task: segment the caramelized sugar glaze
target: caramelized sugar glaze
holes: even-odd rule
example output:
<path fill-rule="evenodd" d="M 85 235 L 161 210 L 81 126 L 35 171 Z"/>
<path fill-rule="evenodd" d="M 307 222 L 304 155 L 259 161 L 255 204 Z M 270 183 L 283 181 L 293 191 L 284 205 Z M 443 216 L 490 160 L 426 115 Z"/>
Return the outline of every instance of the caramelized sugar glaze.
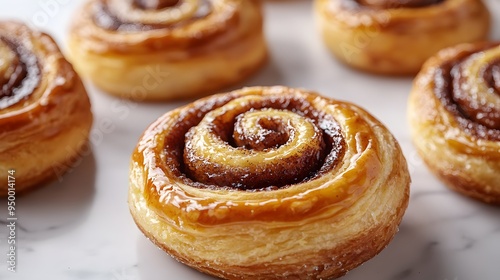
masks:
<path fill-rule="evenodd" d="M 162 117 L 147 130 L 133 155 L 133 166 L 145 166 L 145 194 L 147 203 L 168 219 L 178 216 L 201 225 L 247 221 L 245 220 L 280 221 L 299 220 L 327 207 L 349 207 L 377 178 L 382 167 L 379 148 L 381 144 L 375 134 L 378 127 L 373 127 L 348 105 L 341 102 L 328 100 L 313 93 L 277 87 L 273 88 L 252 88 L 200 100 L 187 107 L 176 110 Z M 218 201 L 212 197 L 226 191 L 237 193 L 234 200 Z M 331 187 L 329 180 L 338 180 L 338 185 Z M 342 118 L 343 126 L 336 121 L 335 116 Z M 209 195 L 197 196 L 202 191 Z M 342 176 L 337 177 L 336 172 L 342 172 Z"/>

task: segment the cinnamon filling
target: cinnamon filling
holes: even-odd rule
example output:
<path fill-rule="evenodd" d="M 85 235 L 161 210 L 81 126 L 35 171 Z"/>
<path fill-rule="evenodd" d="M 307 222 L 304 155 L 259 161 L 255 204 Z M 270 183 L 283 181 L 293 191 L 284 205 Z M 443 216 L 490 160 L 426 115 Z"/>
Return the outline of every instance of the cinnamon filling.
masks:
<path fill-rule="evenodd" d="M 257 125 L 260 126 L 259 133 L 246 133 L 244 123 L 243 125 L 244 120 L 243 115 L 239 115 L 234 126 L 233 138 L 236 147 L 242 147 L 249 150 L 263 151 L 264 149 L 275 148 L 285 144 L 293 133 L 293 127 L 278 118 L 269 117 L 265 118 L 260 118 Z"/>
<path fill-rule="evenodd" d="M 496 94 L 500 94 L 500 57 L 499 59 L 492 62 L 488 65 L 484 72 L 485 78 L 486 82 L 487 81 L 491 88 L 494 88 Z"/>
<path fill-rule="evenodd" d="M 137 31 L 143 31 L 163 28 L 163 26 L 159 26 L 147 25 L 139 23 L 127 22 L 121 20 L 114 14 L 110 10 L 108 6 L 102 3 L 98 3 L 93 7 L 94 23 L 98 26 L 104 29 L 109 30 L 118 31 L 116 30 Z"/>
<path fill-rule="evenodd" d="M 141 9 L 148 10 L 158 10 L 176 6 L 177 5 L 182 1 L 180 0 L 134 0 L 134 4 Z"/>
<path fill-rule="evenodd" d="M 446 0 L 348 0 L 351 1 L 355 1 L 362 6 L 364 6 L 379 9 L 387 9 L 408 8 L 420 8 L 429 6 L 441 3 Z"/>
<path fill-rule="evenodd" d="M 109 4 L 103 1 L 97 2 L 92 8 L 93 20 L 96 25 L 106 30 L 135 32 L 178 27 L 183 26 L 197 20 L 208 16 L 212 11 L 212 5 L 210 0 L 200 0 L 200 5 L 194 15 L 189 19 L 174 23 L 162 24 L 154 24 L 135 22 L 131 20 L 127 20 L 126 17 L 120 17 L 115 13 L 113 11 Z M 162 11 L 162 10 L 178 8 L 183 2 L 182 0 L 133 0 L 133 8 L 146 11 Z"/>
<path fill-rule="evenodd" d="M 488 86 L 487 92 L 476 92 L 464 84 L 467 77 L 464 75 L 471 75 L 470 71 L 464 68 L 463 62 L 472 55 L 476 54 L 491 48 L 491 45 L 472 52 L 463 52 L 454 60 L 440 66 L 435 73 L 434 77 L 435 85 L 435 93 L 438 98 L 446 109 L 453 114 L 458 122 L 465 131 L 474 136 L 480 138 L 493 141 L 500 141 L 500 110 L 492 104 L 487 103 L 481 95 L 500 98 L 499 84 L 500 72 L 500 59 L 489 61 L 481 67 L 480 76 L 485 81 Z"/>
<path fill-rule="evenodd" d="M 282 188 L 316 178 L 333 169 L 344 153 L 344 140 L 339 127 L 334 119 L 313 107 L 306 99 L 287 96 L 265 96 L 257 103 L 246 104 L 235 111 L 227 111 L 211 119 L 207 129 L 202 126 L 202 133 L 215 138 L 222 143 L 222 149 L 216 151 L 217 157 L 224 157 L 221 162 L 197 153 L 197 138 L 193 136 L 197 127 L 207 122 L 203 117 L 238 97 L 232 96 L 225 96 L 210 104 L 189 110 L 181 115 L 176 122 L 175 128 L 165 136 L 165 161 L 167 168 L 188 185 L 199 188 L 218 189 L 229 189 L 251 191 L 261 191 Z M 246 155 L 259 152 L 272 154 L 276 150 L 290 144 L 301 133 L 302 127 L 312 127 L 314 136 L 304 142 L 297 145 L 300 149 L 291 149 L 285 160 L 264 156 L 263 160 L 255 165 L 243 162 L 243 166 L 232 166 L 231 162 L 238 159 L 231 151 Z M 273 114 L 290 115 L 290 120 Z M 220 149 L 216 146 L 207 149 Z"/>
<path fill-rule="evenodd" d="M 36 56 L 22 45 L 8 39 L 0 36 L 0 109 L 4 109 L 15 104 L 31 95 L 40 82 L 41 76 L 37 58 Z"/>

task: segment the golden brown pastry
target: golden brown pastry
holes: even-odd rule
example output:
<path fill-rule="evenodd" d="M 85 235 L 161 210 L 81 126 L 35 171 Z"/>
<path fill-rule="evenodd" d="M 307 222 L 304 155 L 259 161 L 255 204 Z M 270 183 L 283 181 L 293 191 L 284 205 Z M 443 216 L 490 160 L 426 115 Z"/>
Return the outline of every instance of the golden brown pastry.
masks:
<path fill-rule="evenodd" d="M 367 112 L 352 104 L 326 98 L 309 91 L 282 87 L 253 87 L 205 98 L 170 112 L 161 117 L 145 131 L 132 156 L 130 178 L 129 207 L 137 225 L 150 240 L 178 260 L 203 272 L 226 279 L 327 279 L 340 276 L 379 253 L 393 238 L 407 206 L 410 180 L 405 159 L 396 140 L 384 126 Z"/>
<path fill-rule="evenodd" d="M 464 44 L 443 50 L 425 64 L 415 81 L 409 100 L 409 107 L 408 111 L 414 144 L 427 165 L 447 186 L 468 196 L 490 203 L 500 204 L 500 43 L 487 43 Z"/>
<path fill-rule="evenodd" d="M 23 192 L 51 178 L 62 176 L 67 169 L 74 167 L 70 164 L 78 157 L 87 141 L 92 122 L 89 99 L 80 79 L 71 66 L 64 58 L 53 39 L 47 34 L 32 30 L 23 24 L 18 22 L 0 21 L 0 170 L 3 179 L 9 174 L 15 176 L 15 193 Z M 0 185 L 0 196 L 6 196 L 8 185 L 4 183 Z"/>
<path fill-rule="evenodd" d="M 69 45 L 72 61 L 80 74 L 91 79 L 97 86 L 114 95 L 137 100 L 163 100 L 185 98 L 203 95 L 241 81 L 261 67 L 266 59 L 267 52 L 263 31 L 263 22 L 259 0 L 89 0 L 76 15 L 69 34 Z"/>
<path fill-rule="evenodd" d="M 408 0 L 404 1 L 396 0 L 315 0 L 315 10 L 319 27 L 326 44 L 336 57 L 344 63 L 362 70 L 382 74 L 403 75 L 416 74 L 427 59 L 441 49 L 460 43 L 472 42 L 485 39 L 488 35 L 490 27 L 490 15 L 482 0 Z"/>

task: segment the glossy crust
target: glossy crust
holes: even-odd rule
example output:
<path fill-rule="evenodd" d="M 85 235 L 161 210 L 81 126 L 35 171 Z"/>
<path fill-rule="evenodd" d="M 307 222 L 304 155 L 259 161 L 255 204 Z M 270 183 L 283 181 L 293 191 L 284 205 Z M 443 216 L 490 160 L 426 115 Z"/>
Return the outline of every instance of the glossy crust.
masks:
<path fill-rule="evenodd" d="M 500 88 L 500 48 L 498 43 L 478 43 L 474 44 L 464 44 L 443 50 L 434 57 L 427 61 L 422 70 L 415 79 L 409 102 L 408 114 L 413 140 L 418 152 L 432 172 L 436 174 L 448 187 L 466 195 L 488 203 L 500 204 L 500 100 L 499 96 Z M 459 78 L 444 82 L 437 78 L 445 69 L 444 65 L 453 64 L 452 72 L 456 75 L 463 73 Z M 491 87 L 483 79 L 488 72 L 495 66 L 497 88 Z M 443 101 L 435 91 L 444 84 L 447 93 L 449 93 L 454 103 Z M 484 109 L 490 111 L 490 120 L 497 120 L 489 127 L 480 123 L 488 118 L 482 111 Z M 465 104 L 459 104 L 460 96 L 465 96 Z M 458 110 L 450 110 L 450 104 Z M 473 116 L 480 116 L 480 120 L 475 120 Z M 462 90 L 460 94 L 455 93 L 458 89 Z M 448 71 L 443 75 L 451 75 Z M 477 110 L 474 114 L 470 109 Z M 490 64 L 490 70 L 485 65 Z M 479 101 L 480 106 L 474 105 Z"/>
<path fill-rule="evenodd" d="M 328 99 L 309 91 L 280 87 L 253 87 L 205 98 L 170 112 L 161 117 L 144 132 L 132 157 L 130 176 L 129 205 L 134 220 L 145 235 L 157 245 L 178 260 L 203 272 L 225 279 L 326 279 L 339 277 L 379 253 L 393 238 L 407 206 L 410 180 L 405 159 L 396 140 L 382 124 L 361 108 L 349 103 Z M 296 124 L 286 116 L 282 118 L 295 130 L 284 144 L 261 149 L 234 147 L 229 142 L 205 146 L 204 155 L 207 162 L 213 161 L 212 155 L 226 155 L 226 163 L 237 169 L 248 164 L 247 159 L 260 158 L 262 163 L 248 166 L 250 175 L 269 159 L 283 171 L 267 171 L 251 176 L 257 180 L 244 183 L 248 188 L 237 185 L 200 182 L 179 163 L 190 149 L 203 150 L 204 142 L 217 141 L 225 137 L 218 126 L 238 130 L 232 120 L 251 119 L 254 113 L 258 114 L 261 135 L 265 134 L 264 123 L 277 115 L 266 108 L 272 108 L 303 119 Z M 303 156 L 302 149 L 293 148 L 296 139 L 301 139 L 303 131 L 297 128 L 309 121 L 322 131 L 323 139 L 335 139 L 324 147 L 326 153 L 313 175 L 297 181 L 284 182 L 279 186 L 264 185 L 252 186 L 251 183 L 273 175 L 279 177 L 296 164 L 287 157 L 291 155 Z M 215 176 L 211 169 L 202 163 L 197 167 Z M 251 134 L 255 126 L 246 124 L 243 133 Z M 199 129 L 203 140 L 193 140 Z M 278 157 L 271 156 L 277 151 L 282 151 Z M 228 170 L 224 177 L 234 176 Z M 275 128 L 272 133 L 282 133 Z M 238 116 L 232 115 L 236 109 Z"/>
<path fill-rule="evenodd" d="M 322 36 L 331 52 L 342 62 L 353 67 L 366 71 L 380 74 L 401 75 L 416 74 L 424 62 L 442 48 L 449 47 L 459 43 L 466 43 L 486 39 L 490 29 L 490 14 L 481 0 L 415 0 L 403 1 L 407 6 L 402 6 L 401 2 L 389 0 L 315 0 L 315 11 L 318 24 Z"/>
<path fill-rule="evenodd" d="M 53 39 L 47 34 L 31 30 L 23 24 L 15 22 L 0 22 L 0 48 L 2 52 L 14 54 L 16 50 L 26 56 L 32 65 L 26 67 L 37 67 L 33 73 L 21 78 L 25 80 L 15 89 L 18 93 L 30 87 L 31 82 L 33 89 L 25 93 L 25 97 L 16 97 L 16 93 L 10 96 L 0 96 L 0 125 L 1 129 L 0 138 L 0 174 L 8 174 L 8 170 L 15 170 L 15 190 L 17 194 L 22 193 L 50 179 L 61 178 L 65 171 L 73 167 L 72 162 L 81 155 L 87 141 L 92 122 L 92 116 L 89 100 L 83 84 L 71 66 L 64 58 Z M 9 80 L 9 75 L 4 75 L 14 66 L 2 64 L 5 68 L 0 69 L 4 82 Z M 0 189 L 0 196 L 7 195 L 8 184 L 1 184 Z"/>
<path fill-rule="evenodd" d="M 158 10 L 137 8 L 137 2 L 155 2 L 145 0 L 141 1 L 89 0 L 75 16 L 69 35 L 69 47 L 71 60 L 80 74 L 91 79 L 98 87 L 111 94 L 121 97 L 137 100 L 163 100 L 191 98 L 209 93 L 239 82 L 256 72 L 266 61 L 267 51 L 263 30 L 263 21 L 260 2 L 256 0 L 197 0 L 181 1 L 174 6 Z M 180 6 L 195 10 L 176 13 Z M 171 11 L 171 16 L 161 14 Z M 163 19 L 158 23 L 154 23 L 158 18 Z M 97 13 L 100 8 L 106 11 Z M 180 14 L 179 19 L 172 16 Z M 106 20 L 99 19 L 105 16 Z"/>

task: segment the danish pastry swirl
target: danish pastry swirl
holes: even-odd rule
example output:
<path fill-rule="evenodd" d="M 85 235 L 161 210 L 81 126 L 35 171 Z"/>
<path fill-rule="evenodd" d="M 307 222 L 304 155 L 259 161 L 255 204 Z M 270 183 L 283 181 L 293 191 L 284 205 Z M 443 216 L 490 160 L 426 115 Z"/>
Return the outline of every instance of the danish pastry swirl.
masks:
<path fill-rule="evenodd" d="M 473 42 L 483 40 L 487 37 L 490 27 L 490 15 L 482 0 L 408 0 L 404 1 L 396 0 L 316 0 L 316 10 L 319 26 L 327 46 L 340 60 L 349 65 L 359 69 L 382 74 L 416 74 L 425 61 L 441 49 L 461 43 Z"/>
<path fill-rule="evenodd" d="M 256 71 L 265 61 L 267 53 L 263 32 L 263 22 L 260 5 L 257 0 L 155 0 L 89 0 L 73 21 L 69 42 L 73 62 L 80 73 L 91 78 L 96 84 L 107 92 L 124 97 L 139 100 L 151 100 L 185 98 L 202 95 L 240 81 Z"/>
<path fill-rule="evenodd" d="M 50 179 L 61 176 L 70 166 L 70 161 L 80 157 L 80 152 L 86 143 L 92 122 L 92 116 L 89 99 L 82 82 L 69 63 L 65 59 L 54 40 L 47 34 L 33 30 L 21 23 L 10 21 L 0 21 L 0 173 L 5 174 L 12 169 L 16 169 L 16 192 L 24 192 Z M 0 196 L 5 195 L 7 186 L 0 186 Z"/>
<path fill-rule="evenodd" d="M 146 130 L 135 150 L 131 163 L 129 202 L 131 212 L 138 226 L 152 241 L 179 260 L 202 271 L 227 279 L 328 279 L 342 275 L 382 250 L 395 233 L 408 202 L 409 176 L 405 160 L 397 143 L 387 129 L 365 111 L 349 103 L 329 99 L 308 91 L 281 87 L 254 87 L 206 98 L 168 113 L 159 119 Z"/>
<path fill-rule="evenodd" d="M 146 131 L 133 156 L 134 170 L 141 167 L 146 185 L 144 189 L 148 202 L 160 212 L 170 213 L 174 211 L 195 223 L 206 224 L 235 222 L 247 220 L 272 220 L 276 221 L 297 220 L 335 205 L 345 207 L 355 202 L 373 182 L 387 180 L 383 174 L 392 170 L 384 168 L 384 157 L 391 162 L 390 153 L 381 146 L 388 136 L 373 125 L 372 120 L 362 117 L 367 113 L 349 104 L 323 98 L 311 93 L 286 88 L 276 87 L 272 88 L 251 88 L 198 101 L 187 107 L 176 110 L 163 116 Z M 218 196 L 229 191 L 235 195 L 230 202 Z"/>
<path fill-rule="evenodd" d="M 500 203 L 500 129 L 500 47 L 498 43 L 477 43 L 475 44 L 463 44 L 443 50 L 427 62 L 417 77 L 409 101 L 409 116 L 414 142 L 421 156 L 434 173 L 451 188 L 472 197 L 491 203 Z"/>

